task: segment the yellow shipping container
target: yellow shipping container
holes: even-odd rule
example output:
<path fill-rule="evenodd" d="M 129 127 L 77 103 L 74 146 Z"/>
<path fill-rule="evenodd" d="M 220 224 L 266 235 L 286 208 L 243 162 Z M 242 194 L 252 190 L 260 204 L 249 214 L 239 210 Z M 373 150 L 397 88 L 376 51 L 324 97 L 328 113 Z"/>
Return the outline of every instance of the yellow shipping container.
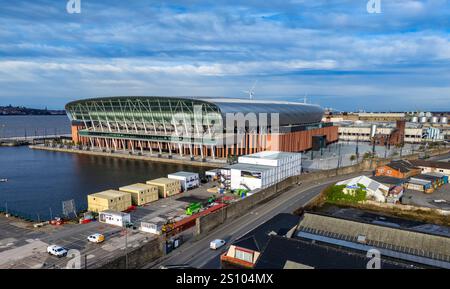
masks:
<path fill-rule="evenodd" d="M 141 183 L 135 183 L 137 184 L 127 185 L 129 186 L 120 187 L 119 190 L 125 192 L 130 193 L 133 205 L 138 205 L 138 206 L 146 204 L 152 202 L 157 201 L 159 197 L 158 187 L 154 185 L 145 184 Z"/>
<path fill-rule="evenodd" d="M 115 190 L 107 190 L 101 192 L 88 195 L 88 210 L 94 212 L 100 212 L 106 210 L 110 210 L 119 212 L 128 209 L 132 205 L 131 198 L 131 194 Z"/>
<path fill-rule="evenodd" d="M 146 182 L 147 184 L 156 186 L 158 187 L 159 195 L 160 198 L 166 198 L 172 196 L 181 192 L 181 184 L 179 180 L 172 179 L 166 178 L 159 178 L 157 179 L 151 180 Z"/>

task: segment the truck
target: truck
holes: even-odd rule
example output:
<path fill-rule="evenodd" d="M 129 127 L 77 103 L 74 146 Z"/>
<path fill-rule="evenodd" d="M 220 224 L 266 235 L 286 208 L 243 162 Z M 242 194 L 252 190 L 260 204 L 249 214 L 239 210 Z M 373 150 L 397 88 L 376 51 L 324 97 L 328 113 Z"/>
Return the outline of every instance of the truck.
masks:
<path fill-rule="evenodd" d="M 197 202 L 195 203 L 191 203 L 186 209 L 185 214 L 188 215 L 192 215 L 198 213 L 202 209 L 203 205 L 201 203 Z"/>

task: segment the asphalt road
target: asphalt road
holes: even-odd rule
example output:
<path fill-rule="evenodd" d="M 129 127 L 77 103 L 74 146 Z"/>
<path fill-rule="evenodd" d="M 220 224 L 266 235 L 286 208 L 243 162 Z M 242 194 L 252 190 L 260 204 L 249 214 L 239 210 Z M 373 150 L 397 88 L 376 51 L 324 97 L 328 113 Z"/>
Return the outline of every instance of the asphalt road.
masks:
<path fill-rule="evenodd" d="M 328 179 L 324 182 L 306 183 L 294 187 L 280 196 L 268 202 L 258 206 L 246 214 L 231 222 L 227 222 L 214 230 L 201 240 L 187 242 L 171 253 L 158 263 L 153 263 L 149 264 L 144 268 L 158 268 L 162 265 L 188 264 L 196 268 L 201 268 L 220 269 L 220 261 L 219 256 L 227 250 L 229 244 L 270 219 L 280 213 L 291 213 L 295 210 L 305 205 L 322 191 L 328 185 L 337 181 L 361 175 L 361 173 L 351 175 L 341 176 Z M 226 239 L 227 245 L 217 250 L 208 249 L 210 241 L 215 239 Z"/>
<path fill-rule="evenodd" d="M 440 155 L 432 157 L 431 157 L 427 160 L 434 161 L 444 161 L 450 159 L 450 153 L 447 154 L 441 155 Z"/>

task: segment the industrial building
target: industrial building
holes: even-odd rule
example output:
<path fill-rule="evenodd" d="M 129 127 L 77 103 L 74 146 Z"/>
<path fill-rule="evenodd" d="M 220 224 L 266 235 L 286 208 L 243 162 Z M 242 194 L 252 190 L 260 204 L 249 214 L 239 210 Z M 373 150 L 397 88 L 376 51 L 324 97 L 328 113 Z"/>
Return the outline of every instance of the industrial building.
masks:
<path fill-rule="evenodd" d="M 132 204 L 131 195 L 128 193 L 115 190 L 108 190 L 88 195 L 87 200 L 88 198 L 88 211 L 99 213 L 100 211 L 110 210 L 118 212 L 127 210 Z"/>
<path fill-rule="evenodd" d="M 404 179 L 420 174 L 421 170 L 413 165 L 410 161 L 404 160 L 396 160 L 398 161 L 393 161 L 385 165 L 377 167 L 375 171 L 375 175 L 378 176 L 385 176 L 397 178 Z"/>
<path fill-rule="evenodd" d="M 269 150 L 292 152 L 300 152 L 308 150 L 312 147 L 312 136 L 321 135 L 325 137 L 327 144 L 338 140 L 338 129 L 331 123 L 322 123 L 323 109 L 316 105 L 292 102 L 245 99 L 177 97 L 165 97 L 149 96 L 145 97 L 123 96 L 80 100 L 68 103 L 65 108 L 72 125 L 72 138 L 74 142 L 82 145 L 107 151 L 125 150 L 134 153 L 148 153 L 155 156 L 179 154 L 179 156 L 225 158 Z"/>
<path fill-rule="evenodd" d="M 138 206 L 146 204 L 152 202 L 157 201 L 159 197 L 158 188 L 157 186 L 147 184 L 139 183 L 135 183 L 137 184 L 127 185 L 129 186 L 120 187 L 119 190 L 131 194 L 132 204 Z"/>
<path fill-rule="evenodd" d="M 415 178 L 410 178 L 405 184 L 405 186 L 407 189 L 419 191 L 426 193 L 431 193 L 433 192 L 433 188 L 432 183 L 430 180 L 419 179 Z"/>
<path fill-rule="evenodd" d="M 430 173 L 432 172 L 437 173 L 441 173 L 447 176 L 448 177 L 450 177 L 450 162 L 438 161 L 415 160 L 414 160 L 410 161 L 414 166 L 419 167 L 422 171 L 422 173 Z"/>
<path fill-rule="evenodd" d="M 395 122 L 399 120 L 407 120 L 408 122 L 415 123 L 427 124 L 436 125 L 448 125 L 448 113 L 415 112 L 356 112 L 354 113 L 350 112 L 348 113 L 344 112 L 342 113 L 327 113 L 323 119 L 324 122 L 343 122 L 347 121 L 356 122 L 358 121 L 383 123 L 384 122 Z"/>
<path fill-rule="evenodd" d="M 297 236 L 302 239 L 350 250 L 354 252 L 367 252 L 371 249 L 376 249 L 381 253 L 382 259 L 393 259 L 397 262 L 405 262 L 411 264 L 421 264 L 427 266 L 450 269 L 450 238 L 444 236 L 432 234 L 401 228 L 392 227 L 392 225 L 378 224 L 358 221 L 348 218 L 337 217 L 323 214 L 307 212 L 303 216 L 299 223 Z"/>
<path fill-rule="evenodd" d="M 339 140 L 369 142 L 377 135 L 386 136 L 383 140 L 379 140 L 377 144 L 387 144 L 391 141 L 388 138 L 394 133 L 397 128 L 392 126 L 391 124 L 380 124 L 362 123 L 364 124 L 350 125 L 343 125 L 339 127 Z M 405 143 L 421 143 L 424 139 L 424 129 L 415 127 L 404 127 L 403 139 Z"/>
<path fill-rule="evenodd" d="M 179 180 L 172 179 L 166 178 L 160 178 L 152 180 L 146 182 L 147 184 L 152 185 L 158 187 L 159 197 L 161 198 L 165 198 L 181 193 L 181 184 Z"/>
<path fill-rule="evenodd" d="M 181 171 L 180 172 L 172 173 L 167 176 L 169 179 L 173 179 L 181 181 L 180 182 L 182 191 L 185 191 L 199 186 L 200 184 L 199 174 L 190 172 Z"/>
<path fill-rule="evenodd" d="M 421 249 L 403 247 L 397 246 L 397 239 L 404 240 L 406 244 L 414 242 L 416 235 L 408 235 L 397 229 L 386 228 L 379 226 L 379 232 L 387 234 L 386 238 L 378 233 L 365 235 L 369 228 L 363 223 L 337 219 L 330 217 L 322 219 L 312 219 L 317 215 L 306 213 L 301 217 L 288 214 L 279 214 L 233 242 L 227 250 L 220 256 L 222 269 L 344 269 L 366 269 L 369 259 L 367 253 L 371 248 L 376 248 L 383 252 L 380 261 L 380 268 L 385 269 L 427 268 L 438 267 L 448 268 L 448 262 L 442 262 L 438 257 L 448 261 L 448 250 L 442 249 L 438 252 L 447 254 L 429 257 L 432 250 L 433 246 L 446 245 L 449 240 L 440 241 L 447 238 L 441 238 L 418 233 L 420 242 L 434 242 L 425 246 L 424 250 L 420 252 L 430 258 L 425 260 L 415 257 L 420 262 L 416 263 L 413 254 Z M 366 240 L 367 244 L 357 243 L 358 238 Z M 406 250 L 412 256 L 404 256 L 402 250 Z M 326 231 L 321 229 L 321 221 L 327 227 Z M 328 225 L 336 225 L 337 228 L 328 229 Z M 397 235 L 402 238 L 394 239 Z M 383 250 L 386 246 L 390 250 Z M 388 243 L 383 242 L 387 239 Z"/>
<path fill-rule="evenodd" d="M 230 175 L 230 189 L 244 189 L 253 190 L 259 188 L 265 188 L 275 184 L 291 176 L 297 175 L 301 174 L 301 153 L 291 153 L 275 151 L 266 151 L 239 157 L 237 163 L 221 170 L 230 172 L 222 172 L 223 175 Z"/>

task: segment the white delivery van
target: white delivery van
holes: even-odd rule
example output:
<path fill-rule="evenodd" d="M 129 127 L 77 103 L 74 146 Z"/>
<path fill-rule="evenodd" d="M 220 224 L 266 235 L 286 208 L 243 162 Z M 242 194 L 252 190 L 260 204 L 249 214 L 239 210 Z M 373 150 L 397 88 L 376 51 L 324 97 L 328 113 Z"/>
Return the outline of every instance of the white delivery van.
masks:
<path fill-rule="evenodd" d="M 224 240 L 220 239 L 217 239 L 210 242 L 210 249 L 216 250 L 217 249 L 225 245 L 226 242 Z"/>

